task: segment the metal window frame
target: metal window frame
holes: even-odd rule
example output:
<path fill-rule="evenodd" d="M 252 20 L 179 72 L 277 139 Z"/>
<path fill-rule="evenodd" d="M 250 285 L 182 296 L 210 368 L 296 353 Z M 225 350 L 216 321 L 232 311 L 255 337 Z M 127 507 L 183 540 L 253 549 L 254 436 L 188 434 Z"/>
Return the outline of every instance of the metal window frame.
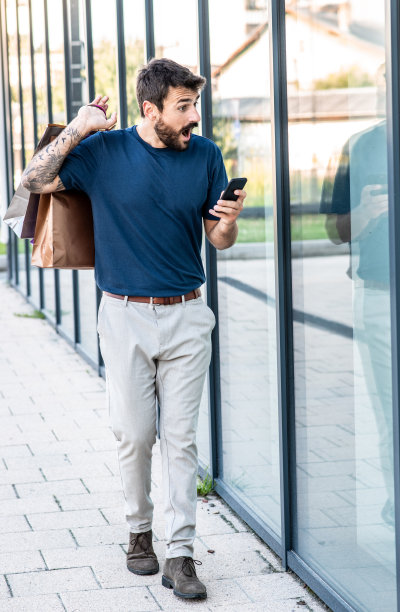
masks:
<path fill-rule="evenodd" d="M 209 398 L 209 435 L 210 461 L 209 472 L 216 485 L 221 485 L 223 472 L 221 405 L 220 372 L 219 332 L 218 319 L 218 292 L 217 269 L 217 255 L 215 247 L 206 239 L 205 246 L 207 289 L 207 304 L 213 310 L 216 320 L 216 324 L 212 333 L 212 355 L 209 370 L 208 384 Z M 212 104 L 211 75 L 209 23 L 209 11 L 208 0 L 198 0 L 199 55 L 199 61 L 200 73 L 206 78 L 207 82 L 200 98 L 201 108 L 201 128 L 203 136 L 212 139 L 213 135 Z"/>
<path fill-rule="evenodd" d="M 392 381 L 392 385 L 394 472 L 394 487 L 396 554 L 397 596 L 397 610 L 400 611 L 400 417 L 399 413 L 400 387 L 400 248 L 399 244 L 400 234 L 400 178 L 399 174 L 400 158 L 400 65 L 399 57 L 400 49 L 400 8 L 397 0 L 386 0 L 386 65 L 387 97 L 388 178 L 389 216 L 389 241 L 391 316 Z"/>
<path fill-rule="evenodd" d="M 84 20 L 85 59 L 86 73 L 86 78 L 87 100 L 93 100 L 95 96 L 95 86 L 94 63 L 93 46 L 91 0 L 83 0 Z M 97 336 L 97 358 L 96 369 L 99 375 L 105 377 L 104 363 L 100 348 L 99 339 Z M 96 311 L 94 314 L 97 322 L 98 311 L 102 295 L 101 290 L 96 283 Z"/>
<path fill-rule="evenodd" d="M 285 17 L 285 4 L 274 0 L 269 0 L 270 62 L 272 151 L 273 161 L 273 195 L 275 280 L 276 286 L 278 382 L 278 391 L 280 471 L 281 517 L 281 546 L 280 555 L 283 567 L 287 570 L 287 552 L 292 548 L 292 531 L 293 501 L 295 497 L 295 474 L 292 469 L 295 465 L 295 451 L 293 375 L 293 326 L 292 303 L 291 248 L 290 223 L 290 189 L 288 147 L 288 128 L 286 62 Z"/>
<path fill-rule="evenodd" d="M 148 62 L 155 57 L 155 48 L 154 25 L 154 13 L 153 0 L 145 0 L 145 35 L 146 57 L 146 61 Z"/>
<path fill-rule="evenodd" d="M 116 18 L 117 40 L 117 62 L 118 84 L 119 112 L 119 116 L 121 129 L 125 129 L 128 125 L 128 111 L 127 98 L 126 75 L 126 65 L 125 42 L 124 19 L 124 0 L 116 0 Z"/>
<path fill-rule="evenodd" d="M 13 193 L 13 160 L 12 141 L 11 118 L 11 94 L 9 80 L 8 51 L 8 38 L 6 16 L 6 5 L 4 2 L 0 4 L 0 44 L 1 80 L 0 84 L 3 101 L 3 120 L 5 129 L 6 177 L 7 184 L 6 186 L 8 202 L 10 201 Z M 9 283 L 12 283 L 14 272 L 13 249 L 14 234 L 9 228 L 8 233 L 7 255 L 8 267 L 7 275 Z"/>
<path fill-rule="evenodd" d="M 280 448 L 280 470 L 282 535 L 281 540 L 238 495 L 223 479 L 221 398 L 218 326 L 213 333 L 213 353 L 209 374 L 211 474 L 216 483 L 216 490 L 230 505 L 281 557 L 283 567 L 293 569 L 334 611 L 353 610 L 345 600 L 292 549 L 296 506 L 294 404 L 294 380 L 290 240 L 290 202 L 288 156 L 285 28 L 285 3 L 278 0 L 269 0 L 270 59 L 272 128 L 274 175 L 275 274 L 276 278 Z M 393 418 L 395 461 L 395 500 L 397 571 L 400 590 L 400 425 L 398 412 L 400 369 L 399 349 L 400 309 L 400 211 L 396 211 L 395 202 L 400 202 L 400 176 L 394 171 L 400 165 L 400 83 L 399 79 L 400 11 L 396 0 L 387 0 L 387 70 L 391 94 L 388 98 L 388 131 L 390 243 L 391 269 L 393 389 Z M 200 72 L 209 80 L 201 99 L 203 136 L 213 138 L 212 113 L 209 15 L 209 0 L 198 0 L 199 48 Z M 13 190 L 13 158 L 11 125 L 12 115 L 8 69 L 7 29 L 5 3 L 0 3 L 0 20 L 2 76 L 6 137 L 8 188 L 10 196 Z M 105 375 L 99 346 L 96 364 L 80 347 L 79 306 L 79 287 L 74 288 L 74 339 L 68 337 L 60 327 L 61 306 L 54 322 L 45 310 L 46 316 L 59 332 L 99 373 Z M 117 15 L 118 74 L 120 110 L 126 105 L 126 85 L 123 19 L 123 0 L 115 0 Z M 95 94 L 91 7 L 91 0 L 82 0 L 85 12 L 85 42 L 88 98 L 92 99 Z M 207 301 L 218 317 L 217 251 L 207 242 L 206 247 Z M 155 56 L 153 0 L 145 0 L 146 61 Z M 53 122 L 48 29 L 47 0 L 43 0 L 45 27 L 45 48 L 48 113 L 49 122 Z M 11 231 L 8 253 L 10 265 L 9 278 L 19 291 L 18 261 L 15 250 L 18 242 Z M 63 13 L 66 89 L 68 93 L 67 72 L 71 70 L 68 19 L 68 0 L 63 0 Z M 44 309 L 44 295 L 43 270 L 39 270 L 41 293 L 40 309 Z M 67 119 L 71 119 L 71 99 L 66 92 Z M 31 30 L 31 71 L 34 80 L 34 54 Z M 97 310 L 101 297 L 101 291 L 96 286 L 96 300 Z M 55 291 L 60 299 L 60 286 L 55 282 Z M 34 102 L 34 121 L 37 121 L 37 110 Z M 121 112 L 121 124 L 126 121 Z M 18 12 L 18 0 L 14 1 Z"/>
<path fill-rule="evenodd" d="M 19 87 L 19 98 L 21 122 L 21 166 L 23 170 L 26 166 L 25 137 L 24 103 L 23 95 L 22 78 L 21 55 L 21 44 L 20 29 L 19 16 L 20 0 L 16 0 L 15 4 L 16 12 L 17 42 L 18 71 Z M 25 278 L 26 294 L 29 298 L 31 294 L 30 269 L 30 252 L 29 243 L 27 239 L 23 240 L 24 246 L 25 268 Z M 18 242 L 18 248 L 21 241 L 21 238 Z"/>

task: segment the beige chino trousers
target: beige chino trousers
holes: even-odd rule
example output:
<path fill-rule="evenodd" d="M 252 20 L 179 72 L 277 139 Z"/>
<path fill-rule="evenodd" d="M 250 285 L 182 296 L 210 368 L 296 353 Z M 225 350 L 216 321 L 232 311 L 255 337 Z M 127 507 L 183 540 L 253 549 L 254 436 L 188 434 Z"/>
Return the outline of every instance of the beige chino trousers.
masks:
<path fill-rule="evenodd" d="M 151 470 L 152 448 L 156 440 L 156 398 L 160 406 L 160 440 L 162 464 L 164 511 L 166 526 L 166 557 L 193 556 L 193 543 L 195 535 L 197 490 L 196 483 L 198 462 L 197 457 L 196 434 L 200 401 L 211 354 L 211 333 L 215 323 L 215 316 L 201 298 L 171 305 L 152 305 L 126 301 L 103 295 L 99 308 L 98 329 L 101 350 L 105 364 L 107 395 L 111 427 L 117 441 L 117 448 L 122 484 L 126 502 L 126 518 L 131 532 L 146 532 L 152 528 L 153 504 L 151 497 Z"/>

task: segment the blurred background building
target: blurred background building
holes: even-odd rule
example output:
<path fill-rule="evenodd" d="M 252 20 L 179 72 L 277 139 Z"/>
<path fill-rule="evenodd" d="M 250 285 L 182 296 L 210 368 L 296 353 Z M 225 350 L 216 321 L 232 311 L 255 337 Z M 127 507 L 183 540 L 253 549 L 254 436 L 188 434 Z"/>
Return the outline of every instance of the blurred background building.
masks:
<path fill-rule="evenodd" d="M 222 150 L 229 176 L 248 177 L 246 207 L 239 221 L 239 242 L 232 248 L 218 253 L 208 244 L 203 245 L 207 273 L 206 298 L 217 314 L 212 364 L 203 397 L 198 439 L 201 473 L 211 472 L 218 492 L 277 553 L 333 610 L 356 610 L 360 612 L 392 612 L 399 607 L 400 495 L 399 483 L 398 354 L 399 201 L 398 8 L 394 0 L 228 0 L 1 0 L 0 163 L 0 207 L 4 211 L 46 124 L 70 122 L 80 106 L 90 101 L 96 92 L 110 96 L 110 109 L 118 109 L 118 128 L 128 127 L 140 119 L 134 91 L 137 70 L 151 57 L 169 57 L 208 77 L 208 86 L 202 95 L 199 133 L 216 141 Z M 96 334 L 96 312 L 100 297 L 92 271 L 39 270 L 30 266 L 31 244 L 11 234 L 1 225 L 0 255 L 7 264 L 8 279 L 102 375 L 103 367 Z"/>

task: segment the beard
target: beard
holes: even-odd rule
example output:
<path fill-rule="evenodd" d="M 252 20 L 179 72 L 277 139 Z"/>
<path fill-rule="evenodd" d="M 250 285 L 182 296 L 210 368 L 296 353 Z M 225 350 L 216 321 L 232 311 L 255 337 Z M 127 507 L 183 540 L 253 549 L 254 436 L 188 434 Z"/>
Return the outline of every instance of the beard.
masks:
<path fill-rule="evenodd" d="M 183 128 L 179 130 L 175 130 L 167 125 L 160 117 L 154 126 L 154 130 L 160 140 L 165 146 L 174 150 L 181 151 L 186 150 L 190 142 L 190 139 L 182 142 L 180 138 L 183 132 L 188 133 L 193 128 L 198 126 L 198 123 L 191 123 L 187 125 Z"/>

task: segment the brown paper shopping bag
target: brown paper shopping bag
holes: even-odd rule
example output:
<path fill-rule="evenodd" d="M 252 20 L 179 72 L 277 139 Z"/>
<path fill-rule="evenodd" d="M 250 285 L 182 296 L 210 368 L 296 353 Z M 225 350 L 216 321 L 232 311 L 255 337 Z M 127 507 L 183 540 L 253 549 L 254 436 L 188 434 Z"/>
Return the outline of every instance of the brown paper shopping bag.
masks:
<path fill-rule="evenodd" d="M 89 269 L 94 268 L 94 245 L 93 222 L 91 203 L 87 195 L 82 192 L 72 191 L 55 192 L 50 194 L 41 194 L 39 203 L 32 255 L 32 265 L 44 268 L 79 269 Z"/>

